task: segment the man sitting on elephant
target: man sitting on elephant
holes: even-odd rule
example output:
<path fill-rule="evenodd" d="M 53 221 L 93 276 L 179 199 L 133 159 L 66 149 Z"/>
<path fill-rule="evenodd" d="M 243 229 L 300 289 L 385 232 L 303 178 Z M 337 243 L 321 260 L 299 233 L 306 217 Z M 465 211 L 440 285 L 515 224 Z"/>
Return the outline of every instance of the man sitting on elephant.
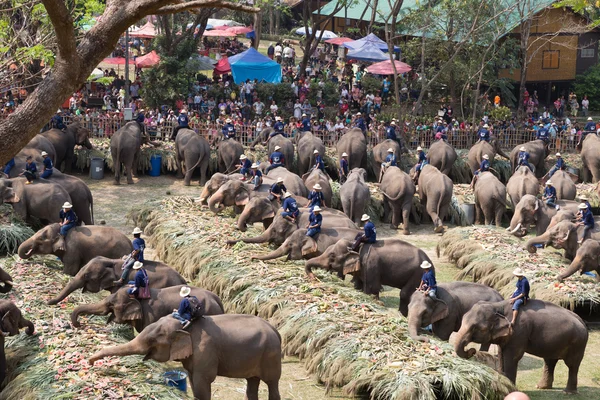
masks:
<path fill-rule="evenodd" d="M 479 169 L 475 174 L 478 174 L 484 172 L 489 172 L 491 165 L 489 160 L 489 156 L 488 154 L 484 154 L 482 157 L 482 161 Z"/>
<path fill-rule="evenodd" d="M 34 161 L 33 160 L 32 156 L 28 156 L 26 159 L 25 170 L 19 175 L 21 175 L 25 176 L 27 180 L 26 184 L 30 184 L 34 181 L 33 180 L 37 178 L 37 167 Z"/>
<path fill-rule="evenodd" d="M 310 118 L 306 115 L 308 114 L 303 113 L 302 116 L 301 125 L 302 131 L 306 132 L 310 132 L 311 130 L 311 125 Z"/>
<path fill-rule="evenodd" d="M 182 109 L 177 119 L 178 126 L 174 128 L 173 133 L 171 137 L 172 140 L 175 140 L 180 129 L 189 129 L 189 120 L 187 115 L 187 111 L 184 109 Z"/>
<path fill-rule="evenodd" d="M 255 164 L 252 164 L 250 174 L 251 178 L 251 182 L 252 182 L 254 186 L 253 190 L 258 190 L 258 189 L 262 184 L 263 182 L 262 173 L 263 172 L 258 169 L 259 165 L 257 163 L 253 163 Z"/>
<path fill-rule="evenodd" d="M 267 144 L 271 139 L 277 135 L 281 135 L 285 137 L 286 137 L 284 129 L 285 127 L 280 116 L 276 116 L 275 118 L 276 122 L 273 126 L 273 130 L 269 135 L 265 144 Z"/>
<path fill-rule="evenodd" d="M 66 130 L 66 125 L 65 125 L 61 114 L 63 110 L 59 109 L 53 117 L 52 116 L 51 125 L 55 128 L 63 131 Z"/>
<path fill-rule="evenodd" d="M 272 201 L 276 199 L 280 200 L 282 196 L 287 190 L 283 182 L 283 178 L 282 177 L 278 177 L 276 182 L 272 185 L 268 197 L 269 200 Z"/>
<path fill-rule="evenodd" d="M 232 124 L 232 120 L 229 118 L 226 119 L 226 124 L 224 125 L 222 129 L 222 133 L 225 139 L 235 139 L 236 133 L 234 125 Z"/>
<path fill-rule="evenodd" d="M 60 238 L 57 244 L 58 250 L 65 250 L 65 238 L 69 230 L 73 228 L 77 225 L 77 217 L 75 213 L 72 209 L 72 205 L 68 202 L 65 202 L 59 215 L 61 220 L 60 225 Z"/>
<path fill-rule="evenodd" d="M 560 170 L 565 170 L 567 166 L 563 158 L 562 158 L 560 153 L 556 153 L 556 161 L 555 166 L 552 167 L 548 174 L 549 178 L 551 178 L 556 171 Z"/>
<path fill-rule="evenodd" d="M 360 112 L 359 111 L 356 115 L 355 123 L 355 127 L 361 130 L 363 133 L 364 134 L 366 133 L 367 129 L 366 123 Z"/>
<path fill-rule="evenodd" d="M 578 222 L 577 223 L 578 226 L 584 226 L 582 237 L 578 241 L 579 244 L 583 243 L 583 241 L 587 238 L 589 233 L 593 230 L 595 224 L 594 217 L 591 210 L 586 203 L 581 203 L 578 207 L 581 213 L 577 218 Z"/>
<path fill-rule="evenodd" d="M 205 309 L 204 300 L 200 300 L 194 296 L 190 296 L 191 288 L 185 287 L 180 288 L 180 295 L 182 298 L 178 310 L 174 310 L 172 316 L 176 319 L 180 321 L 183 326 L 182 329 L 186 329 L 190 324 L 193 319 L 202 317 Z"/>
<path fill-rule="evenodd" d="M 43 166 L 44 166 L 41 177 L 39 178 L 47 179 L 52 175 L 53 171 L 53 165 L 52 161 L 49 157 L 47 152 L 43 151 L 42 150 L 41 155 L 43 158 Z"/>
<path fill-rule="evenodd" d="M 145 126 L 144 121 L 145 123 L 145 118 L 144 109 L 140 109 L 136 117 L 136 121 L 138 124 L 142 133 L 145 132 Z"/>
<path fill-rule="evenodd" d="M 545 183 L 545 187 L 543 195 L 543 199 L 548 206 L 553 207 L 557 210 L 560 208 L 559 205 L 556 205 L 557 195 L 556 190 L 553 186 L 551 181 L 549 180 Z"/>
<path fill-rule="evenodd" d="M 135 239 L 132 242 L 133 250 L 123 265 L 123 271 L 121 275 L 120 279 L 114 282 L 117 285 L 122 285 L 128 277 L 131 270 L 135 262 L 144 263 L 144 252 L 146 245 L 145 240 L 141 238 L 142 231 L 139 227 L 135 227 L 132 233 Z"/>
<path fill-rule="evenodd" d="M 396 126 L 396 122 L 395 121 L 391 121 L 390 125 L 386 128 L 386 139 L 397 141 L 397 136 L 395 130 Z"/>
<path fill-rule="evenodd" d="M 10 173 L 12 169 L 15 165 L 15 161 L 14 158 L 11 158 L 6 164 L 4 167 L 3 172 L 6 177 L 6 178 L 10 178 Z"/>
<path fill-rule="evenodd" d="M 489 124 L 484 124 L 482 128 L 478 131 L 477 135 L 478 137 L 478 141 L 484 141 L 489 142 L 490 140 Z"/>
<path fill-rule="evenodd" d="M 348 155 L 346 152 L 343 152 L 341 156 L 340 163 L 339 175 L 340 183 L 341 184 L 345 183 L 346 180 L 349 172 L 349 164 L 347 159 Z"/>
<path fill-rule="evenodd" d="M 435 276 L 435 272 L 432 268 L 432 264 L 427 261 L 423 261 L 420 266 L 425 271 L 422 277 L 420 285 L 417 290 L 424 292 L 425 295 L 435 299 L 437 292 L 437 284 Z"/>
<path fill-rule="evenodd" d="M 241 179 L 242 181 L 246 180 L 251 171 L 252 161 L 248 159 L 248 158 L 245 154 L 241 154 L 239 159 L 239 163 L 236 167 L 236 170 L 232 171 L 234 172 L 238 170 L 239 170 L 241 175 L 243 175 Z"/>
<path fill-rule="evenodd" d="M 285 163 L 285 158 L 283 154 L 279 151 L 282 148 L 278 145 L 274 147 L 274 152 L 270 155 L 269 160 L 270 164 L 267 168 L 266 171 L 267 175 L 271 170 L 284 165 Z"/>
<path fill-rule="evenodd" d="M 393 166 L 397 166 L 397 159 L 393 148 L 388 148 L 387 153 L 388 153 L 385 160 L 381 165 L 380 174 L 378 182 L 380 183 L 387 168 Z"/>
<path fill-rule="evenodd" d="M 281 214 L 284 218 L 294 223 L 299 214 L 299 211 L 296 200 L 292 197 L 292 193 L 286 191 L 282 196 L 284 200 L 282 205 L 283 211 Z"/>
<path fill-rule="evenodd" d="M 549 132 L 547 128 L 545 127 L 543 123 L 539 123 L 539 128 L 536 133 L 536 139 L 538 140 L 542 140 L 547 145 L 549 141 Z"/>
<path fill-rule="evenodd" d="M 314 169 L 318 169 L 324 172 L 325 172 L 325 165 L 321 155 L 320 155 L 318 150 L 316 148 L 313 152 L 313 153 L 315 157 L 315 163 L 311 169 L 310 169 L 309 173 L 313 171 Z"/>
<path fill-rule="evenodd" d="M 533 170 L 528 160 L 529 160 L 530 156 L 525 147 L 521 146 L 519 150 L 518 160 L 517 167 L 518 169 L 521 165 L 522 166 L 528 167 L 533 173 Z"/>
<path fill-rule="evenodd" d="M 322 222 L 323 218 L 321 214 L 320 215 L 321 209 L 319 206 L 315 206 L 312 211 L 309 217 L 309 222 L 306 228 L 307 230 L 306 236 L 313 237 L 321 231 Z"/>
<path fill-rule="evenodd" d="M 525 304 L 529 298 L 530 286 L 528 281 L 523 272 L 520 268 L 516 268 L 513 273 L 518 279 L 516 285 L 516 289 L 513 293 L 510 298 L 510 303 L 512 304 L 512 308 L 513 312 L 512 319 L 510 323 L 511 326 L 515 324 L 519 309 Z"/>
<path fill-rule="evenodd" d="M 127 291 L 130 298 L 143 299 L 149 298 L 149 280 L 148 275 L 146 271 L 143 267 L 143 262 L 136 261 L 133 266 L 133 269 L 137 271 L 134 278 L 134 281 L 129 282 L 130 287 Z"/>
<path fill-rule="evenodd" d="M 416 174 L 414 179 L 415 185 L 417 184 L 420 173 L 423 167 L 428 164 L 428 161 L 426 155 L 421 146 L 417 147 L 418 160 L 417 164 L 415 166 L 415 170 Z"/>
<path fill-rule="evenodd" d="M 360 247 L 361 243 L 376 243 L 376 229 L 374 224 L 370 220 L 370 216 L 366 214 L 362 214 L 361 221 L 365 223 L 364 226 L 364 233 L 358 233 L 353 244 L 350 248 L 349 246 L 349 251 L 358 252 Z"/>
<path fill-rule="evenodd" d="M 323 208 L 326 207 L 323 191 L 322 193 L 322 187 L 318 183 L 313 186 L 313 190 L 309 193 L 308 198 L 308 202 L 306 206 L 312 210 L 315 206 L 318 206 Z"/>

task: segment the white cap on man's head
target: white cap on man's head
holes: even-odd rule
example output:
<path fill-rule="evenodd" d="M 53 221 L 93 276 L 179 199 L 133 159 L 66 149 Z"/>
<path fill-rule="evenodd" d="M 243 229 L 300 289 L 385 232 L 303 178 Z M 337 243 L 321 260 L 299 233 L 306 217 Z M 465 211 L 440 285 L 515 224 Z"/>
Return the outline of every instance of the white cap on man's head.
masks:
<path fill-rule="evenodd" d="M 422 151 L 423 150 L 421 146 L 418 146 L 417 149 L 417 151 Z"/>
<path fill-rule="evenodd" d="M 67 202 L 65 202 L 62 207 L 64 209 L 71 209 L 73 207 L 71 203 Z"/>
<path fill-rule="evenodd" d="M 489 158 L 488 154 L 484 154 L 482 158 L 488 160 Z"/>
<path fill-rule="evenodd" d="M 521 146 L 519 150 L 522 151 L 526 151 L 526 148 L 523 146 Z"/>
<path fill-rule="evenodd" d="M 361 222 L 362 220 L 363 222 L 369 220 L 370 218 L 370 216 L 366 214 L 363 214 L 361 218 Z"/>
<path fill-rule="evenodd" d="M 319 154 L 319 152 L 316 148 L 313 152 L 313 154 Z"/>
<path fill-rule="evenodd" d="M 393 153 L 394 152 L 393 148 L 388 148 L 387 152 L 389 152 Z"/>
<path fill-rule="evenodd" d="M 132 233 L 132 234 L 136 235 L 134 234 L 140 234 L 144 232 L 138 227 L 135 227 Z"/>
<path fill-rule="evenodd" d="M 275 146 L 274 150 L 276 151 L 281 149 L 281 147 L 277 145 L 278 146 Z"/>
<path fill-rule="evenodd" d="M 141 269 L 143 267 L 143 263 L 138 261 L 136 261 L 133 266 L 133 269 L 138 270 L 136 269 Z"/>
<path fill-rule="evenodd" d="M 321 190 L 322 189 L 321 185 L 317 183 L 317 185 L 316 183 L 313 187 L 313 189 L 317 190 Z"/>
<path fill-rule="evenodd" d="M 421 268 L 424 269 L 428 269 L 432 267 L 432 264 L 427 261 L 423 261 L 420 265 Z"/>
<path fill-rule="evenodd" d="M 240 154 L 240 159 L 243 160 L 247 159 L 247 156 L 243 154 L 241 156 Z"/>
<path fill-rule="evenodd" d="M 319 206 L 315 206 L 313 209 L 313 212 L 320 212 L 322 210 Z"/>
<path fill-rule="evenodd" d="M 180 289 L 180 297 L 184 297 L 188 296 L 191 292 L 191 288 L 186 286 L 185 286 Z"/>
<path fill-rule="evenodd" d="M 276 182 L 279 183 L 283 183 L 284 181 L 285 180 L 281 177 L 278 177 Z"/>
<path fill-rule="evenodd" d="M 49 154 L 45 151 L 42 151 L 41 154 L 41 156 L 46 156 Z"/>
<path fill-rule="evenodd" d="M 349 155 L 345 152 L 343 152 L 341 156 L 343 157 L 347 157 Z"/>

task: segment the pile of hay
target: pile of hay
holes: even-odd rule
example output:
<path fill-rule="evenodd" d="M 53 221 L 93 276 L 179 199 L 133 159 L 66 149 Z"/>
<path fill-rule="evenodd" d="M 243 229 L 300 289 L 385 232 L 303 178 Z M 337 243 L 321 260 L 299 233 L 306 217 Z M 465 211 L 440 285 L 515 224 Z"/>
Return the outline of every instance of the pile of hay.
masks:
<path fill-rule="evenodd" d="M 36 233 L 14 212 L 13 207 L 9 204 L 2 204 L 0 207 L 0 256 L 16 253 L 20 244 Z"/>
<path fill-rule="evenodd" d="M 595 306 L 600 304 L 600 283 L 596 283 L 592 277 L 577 274 L 570 277 L 563 283 L 557 283 L 556 278 L 570 263 L 562 257 L 563 251 L 552 248 L 541 249 L 535 254 L 530 254 L 524 247 L 525 242 L 502 229 L 486 227 L 468 227 L 453 229 L 445 234 L 438 243 L 438 253 L 441 251 L 462 270 L 456 278 L 460 280 L 472 280 L 493 287 L 507 298 L 515 290 L 515 278 L 512 273 L 517 266 L 524 270 L 531 285 L 531 295 L 535 298 L 555 303 L 571 310 L 578 306 Z"/>
<path fill-rule="evenodd" d="M 249 261 L 250 255 L 268 252 L 267 246 L 241 243 L 229 248 L 224 244 L 229 235 L 240 236 L 234 229 L 235 219 L 213 215 L 203 211 L 190 197 L 164 199 L 160 208 L 152 211 L 149 222 L 145 229 L 149 241 L 163 261 L 173 266 L 193 284 L 211 290 L 220 296 L 228 312 L 255 314 L 267 319 L 279 329 L 283 339 L 285 354 L 302 357 L 309 371 L 328 387 L 339 386 L 351 394 L 370 393 L 372 398 L 400 399 L 475 398 L 500 399 L 514 387 L 504 378 L 486 366 L 453 356 L 451 345 L 434 340 L 430 343 L 416 342 L 409 338 L 406 320 L 380 306 L 369 297 L 353 289 L 351 285 L 327 273 L 316 271 L 319 281 L 315 283 L 308 281 L 304 275 L 303 262 L 290 262 L 279 260 L 267 263 Z M 253 226 L 249 233 L 256 233 Z"/>

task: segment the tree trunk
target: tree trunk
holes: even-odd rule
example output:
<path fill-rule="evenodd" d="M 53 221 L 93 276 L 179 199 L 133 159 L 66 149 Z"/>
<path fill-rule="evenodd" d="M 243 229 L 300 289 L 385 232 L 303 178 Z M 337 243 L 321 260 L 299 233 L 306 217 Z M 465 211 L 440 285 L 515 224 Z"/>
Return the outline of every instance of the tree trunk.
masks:
<path fill-rule="evenodd" d="M 261 38 L 262 32 L 262 17 L 261 13 L 255 13 L 254 16 L 254 33 L 255 31 L 254 45 L 253 47 L 257 50 L 258 50 Z"/>
<path fill-rule="evenodd" d="M 521 59 L 520 78 L 519 97 L 518 110 L 517 114 L 520 119 L 524 114 L 524 109 L 525 105 L 524 102 L 526 86 L 528 65 L 528 53 L 527 55 L 529 37 L 531 28 L 531 17 L 525 16 L 527 18 L 521 25 L 520 31 L 521 35 L 520 46 Z"/>

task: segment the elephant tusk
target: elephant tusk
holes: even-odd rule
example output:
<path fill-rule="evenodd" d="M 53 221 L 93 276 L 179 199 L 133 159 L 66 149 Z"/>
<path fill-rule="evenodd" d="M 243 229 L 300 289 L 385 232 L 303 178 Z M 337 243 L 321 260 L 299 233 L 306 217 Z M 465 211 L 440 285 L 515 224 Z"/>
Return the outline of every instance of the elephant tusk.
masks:
<path fill-rule="evenodd" d="M 32 248 L 25 254 L 28 256 L 32 254 L 33 252 L 33 248 Z"/>
<path fill-rule="evenodd" d="M 535 203 L 535 207 L 534 209 L 536 212 L 539 208 L 539 202 L 537 201 Z"/>
<path fill-rule="evenodd" d="M 220 203 L 218 202 L 214 204 L 216 205 L 215 206 L 216 208 L 220 208 Z"/>
<path fill-rule="evenodd" d="M 566 241 L 568 238 L 571 231 L 569 230 L 565 236 L 563 240 Z"/>
<path fill-rule="evenodd" d="M 200 203 L 203 203 L 206 199 L 207 198 L 201 197 L 198 199 Z"/>
<path fill-rule="evenodd" d="M 5 337 L 7 337 L 11 334 L 9 332 L 1 331 L 0 330 L 1 335 Z"/>
<path fill-rule="evenodd" d="M 515 227 L 515 229 L 510 232 L 513 233 L 514 233 L 518 231 L 521 227 L 521 223 L 517 223 L 519 224 Z"/>
<path fill-rule="evenodd" d="M 13 282 L 11 281 L 5 281 L 4 283 L 8 285 L 14 286 Z"/>
<path fill-rule="evenodd" d="M 510 231 L 510 226 L 506 228 L 506 231 Z"/>

